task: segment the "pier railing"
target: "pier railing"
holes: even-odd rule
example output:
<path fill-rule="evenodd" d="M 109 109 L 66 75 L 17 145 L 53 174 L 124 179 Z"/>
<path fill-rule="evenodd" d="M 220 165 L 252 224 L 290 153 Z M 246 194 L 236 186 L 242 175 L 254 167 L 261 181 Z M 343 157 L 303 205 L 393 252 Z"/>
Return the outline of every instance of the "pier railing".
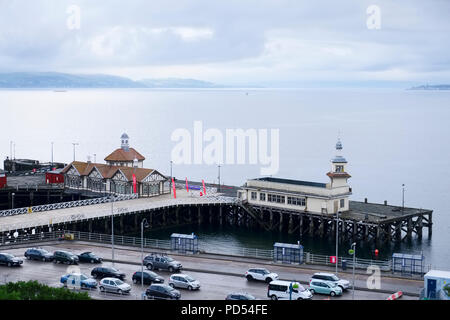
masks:
<path fill-rule="evenodd" d="M 40 243 L 46 241 L 67 240 L 75 240 L 98 243 L 111 244 L 112 240 L 111 235 L 76 231 L 64 231 L 61 230 L 57 231 L 35 234 L 22 235 L 15 237 L 12 235 L 0 237 L 0 246 Z M 254 248 L 235 247 L 233 248 L 213 248 L 205 243 L 199 242 L 199 251 L 205 254 L 209 254 L 235 256 L 260 259 L 269 261 L 273 261 L 273 250 Z M 383 271 L 392 271 L 392 265 L 390 260 L 373 260 L 356 258 L 355 269 L 366 269 L 370 266 L 377 266 Z M 330 256 L 315 254 L 308 252 L 304 252 L 303 263 L 314 265 L 336 266 L 330 263 Z M 165 240 L 144 238 L 143 246 L 146 248 L 157 249 L 167 251 L 171 251 L 171 240 Z M 114 235 L 114 244 L 126 246 L 141 247 L 142 241 L 141 237 L 134 237 Z M 338 267 L 342 268 L 342 263 L 345 259 L 349 269 L 353 268 L 353 258 L 340 257 Z"/>
<path fill-rule="evenodd" d="M 42 212 L 69 208 L 85 206 L 98 204 L 111 202 L 111 197 L 101 197 L 103 198 L 88 199 L 84 200 L 74 201 L 59 203 L 37 206 L 12 209 L 0 211 L 0 217 L 5 216 L 11 216 L 23 214 L 27 214 L 37 212 Z M 134 199 L 138 198 L 138 194 L 131 194 L 129 195 L 122 195 L 114 197 L 114 202 Z"/>

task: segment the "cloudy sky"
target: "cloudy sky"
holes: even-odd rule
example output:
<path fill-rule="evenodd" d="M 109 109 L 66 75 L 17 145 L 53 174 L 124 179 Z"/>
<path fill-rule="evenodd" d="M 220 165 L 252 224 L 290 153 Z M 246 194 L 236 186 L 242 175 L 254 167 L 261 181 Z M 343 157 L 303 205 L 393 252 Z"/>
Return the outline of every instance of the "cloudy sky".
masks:
<path fill-rule="evenodd" d="M 229 84 L 261 83 L 394 82 L 439 83 L 450 82 L 450 0 L 318 0 L 314 1 L 292 0 L 58 0 L 0 0 L 0 72 L 23 71 L 49 71 L 83 73 L 105 73 L 125 76 L 133 79 L 178 77 L 199 79 Z M 376 5 L 380 12 L 379 19 L 374 11 L 368 10 L 371 5 Z M 374 21 L 379 21 L 379 28 L 374 28 Z"/>

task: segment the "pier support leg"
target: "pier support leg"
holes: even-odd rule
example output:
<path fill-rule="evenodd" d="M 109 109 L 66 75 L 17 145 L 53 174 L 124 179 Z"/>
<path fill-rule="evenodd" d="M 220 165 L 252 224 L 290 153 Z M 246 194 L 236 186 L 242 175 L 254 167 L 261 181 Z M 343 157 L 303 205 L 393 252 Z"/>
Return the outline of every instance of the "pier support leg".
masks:
<path fill-rule="evenodd" d="M 273 212 L 271 208 L 270 211 L 270 228 L 272 231 L 274 227 L 273 220 Z"/>
<path fill-rule="evenodd" d="M 92 225 L 93 225 L 92 220 L 89 220 L 88 225 L 88 229 L 89 233 L 92 233 L 92 228 L 93 230 Z"/>
<path fill-rule="evenodd" d="M 219 211 L 219 223 L 221 227 L 223 224 L 223 208 L 220 204 Z"/>
<path fill-rule="evenodd" d="M 364 241 L 366 241 L 368 237 L 369 231 L 369 227 L 366 225 L 363 226 L 364 234 Z"/>
<path fill-rule="evenodd" d="M 124 216 L 120 216 L 120 229 L 119 231 L 122 235 L 124 232 Z"/>
<path fill-rule="evenodd" d="M 412 218 L 408 218 L 407 223 L 407 238 L 409 241 L 412 237 Z"/>
<path fill-rule="evenodd" d="M 283 230 L 283 213 L 280 213 L 280 218 L 279 231 L 282 232 Z"/>
<path fill-rule="evenodd" d="M 319 236 L 322 237 L 324 236 L 324 219 L 322 218 L 320 218 L 319 232 Z"/>
<path fill-rule="evenodd" d="M 213 221 L 213 217 L 212 206 L 210 206 L 209 209 L 209 224 L 212 225 Z"/>
<path fill-rule="evenodd" d="M 201 209 L 202 208 L 198 207 L 198 224 L 200 225 L 202 224 L 202 220 Z"/>
<path fill-rule="evenodd" d="M 33 199 L 34 201 L 34 192 L 30 192 L 30 205 L 32 208 L 33 205 L 33 201 L 34 203 Z"/>
<path fill-rule="evenodd" d="M 302 237 L 303 233 L 303 215 L 300 215 L 299 220 L 299 232 L 300 238 Z"/>
<path fill-rule="evenodd" d="M 179 213 L 180 209 L 181 208 L 177 207 L 175 212 L 176 216 L 176 224 L 179 225 L 180 225 L 180 215 Z"/>
<path fill-rule="evenodd" d="M 310 216 L 309 219 L 310 219 L 309 226 L 309 236 L 311 236 L 311 238 L 314 234 L 314 220 L 312 216 Z"/>
<path fill-rule="evenodd" d="M 293 223 L 293 216 L 294 215 L 290 214 L 289 221 L 288 233 L 291 234 L 293 234 L 293 228 L 294 230 Z"/>
<path fill-rule="evenodd" d="M 353 240 L 357 240 L 358 238 L 358 226 L 356 221 L 353 221 L 353 232 L 352 236 Z"/>
<path fill-rule="evenodd" d="M 422 239 L 423 220 L 423 216 L 421 214 L 418 218 L 416 226 L 416 231 L 419 239 Z"/>
<path fill-rule="evenodd" d="M 343 224 L 342 236 L 345 238 L 343 239 L 346 239 L 348 238 L 347 226 L 347 223 L 344 219 Z"/>
<path fill-rule="evenodd" d="M 166 216 L 166 211 L 167 210 L 163 209 L 162 214 L 162 226 L 166 226 L 167 217 Z"/>
<path fill-rule="evenodd" d="M 431 238 L 432 234 L 432 214 L 430 211 L 428 218 L 428 237 Z"/>
<path fill-rule="evenodd" d="M 391 238 L 391 233 L 392 235 L 391 229 L 392 231 L 392 226 L 391 224 L 387 224 L 385 227 L 386 241 L 388 243 L 390 243 L 392 239 Z"/>

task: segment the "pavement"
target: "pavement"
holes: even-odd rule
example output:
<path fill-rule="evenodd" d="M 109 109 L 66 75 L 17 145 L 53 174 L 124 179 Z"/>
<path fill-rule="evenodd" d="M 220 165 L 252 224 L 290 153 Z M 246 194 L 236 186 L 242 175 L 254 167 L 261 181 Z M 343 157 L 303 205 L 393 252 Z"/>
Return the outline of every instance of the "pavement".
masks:
<path fill-rule="evenodd" d="M 267 300 L 267 283 L 246 280 L 244 276 L 246 270 L 252 267 L 266 267 L 271 271 L 279 274 L 280 279 L 298 281 L 307 288 L 310 278 L 313 273 L 326 270 L 311 265 L 301 267 L 274 264 L 265 260 L 229 257 L 225 256 L 217 257 L 198 255 L 183 255 L 169 254 L 183 264 L 183 272 L 188 274 L 199 280 L 202 286 L 200 290 L 192 292 L 185 290 L 180 290 L 182 294 L 182 300 L 223 300 L 229 293 L 239 291 L 248 292 L 260 300 Z M 79 242 L 54 243 L 42 244 L 41 247 L 51 252 L 62 249 L 71 251 L 77 254 L 87 251 L 91 251 L 104 258 L 104 265 L 113 265 L 127 275 L 126 282 L 132 286 L 131 294 L 126 296 L 120 296 L 113 294 L 102 294 L 97 290 L 89 292 L 94 299 L 133 300 L 140 300 L 144 287 L 132 283 L 131 278 L 133 273 L 141 270 L 141 253 L 138 249 L 115 245 L 115 263 L 111 262 L 111 246 Z M 83 273 L 89 275 L 94 266 L 89 264 L 81 264 L 77 266 L 70 266 L 24 260 L 22 267 L 14 268 L 0 267 L 0 283 L 22 280 L 36 280 L 52 286 L 61 286 L 59 280 L 62 275 L 78 268 Z M 423 280 L 405 279 L 383 276 L 381 278 L 381 288 L 377 290 L 368 289 L 367 282 L 369 275 L 359 272 L 355 277 L 355 300 L 385 300 L 389 295 L 398 291 L 404 291 L 403 300 L 418 300 L 419 293 L 423 285 Z M 352 290 L 346 290 L 342 296 L 333 298 L 316 294 L 312 300 L 352 300 Z M 26 247 L 16 247 L 11 249 L 4 248 L 0 250 L 22 257 Z M 338 276 L 352 282 L 352 274 L 340 271 Z M 164 271 L 157 272 L 167 280 L 171 274 Z M 153 251 L 144 249 L 144 256 Z"/>

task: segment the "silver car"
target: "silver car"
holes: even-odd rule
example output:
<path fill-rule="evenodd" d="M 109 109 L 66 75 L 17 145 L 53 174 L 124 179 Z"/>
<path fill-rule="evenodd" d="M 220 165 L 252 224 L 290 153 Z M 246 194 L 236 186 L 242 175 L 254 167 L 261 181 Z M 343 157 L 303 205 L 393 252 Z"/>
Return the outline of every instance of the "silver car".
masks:
<path fill-rule="evenodd" d="M 193 278 L 188 275 L 182 274 L 175 274 L 170 277 L 169 282 L 168 284 L 173 288 L 182 288 L 190 290 L 196 290 L 200 289 L 200 282 Z"/>
<path fill-rule="evenodd" d="M 131 290 L 131 286 L 128 284 L 123 282 L 122 280 L 114 278 L 105 278 L 100 281 L 99 288 L 101 292 L 106 292 L 104 291 L 112 292 L 120 294 L 129 294 Z"/>

